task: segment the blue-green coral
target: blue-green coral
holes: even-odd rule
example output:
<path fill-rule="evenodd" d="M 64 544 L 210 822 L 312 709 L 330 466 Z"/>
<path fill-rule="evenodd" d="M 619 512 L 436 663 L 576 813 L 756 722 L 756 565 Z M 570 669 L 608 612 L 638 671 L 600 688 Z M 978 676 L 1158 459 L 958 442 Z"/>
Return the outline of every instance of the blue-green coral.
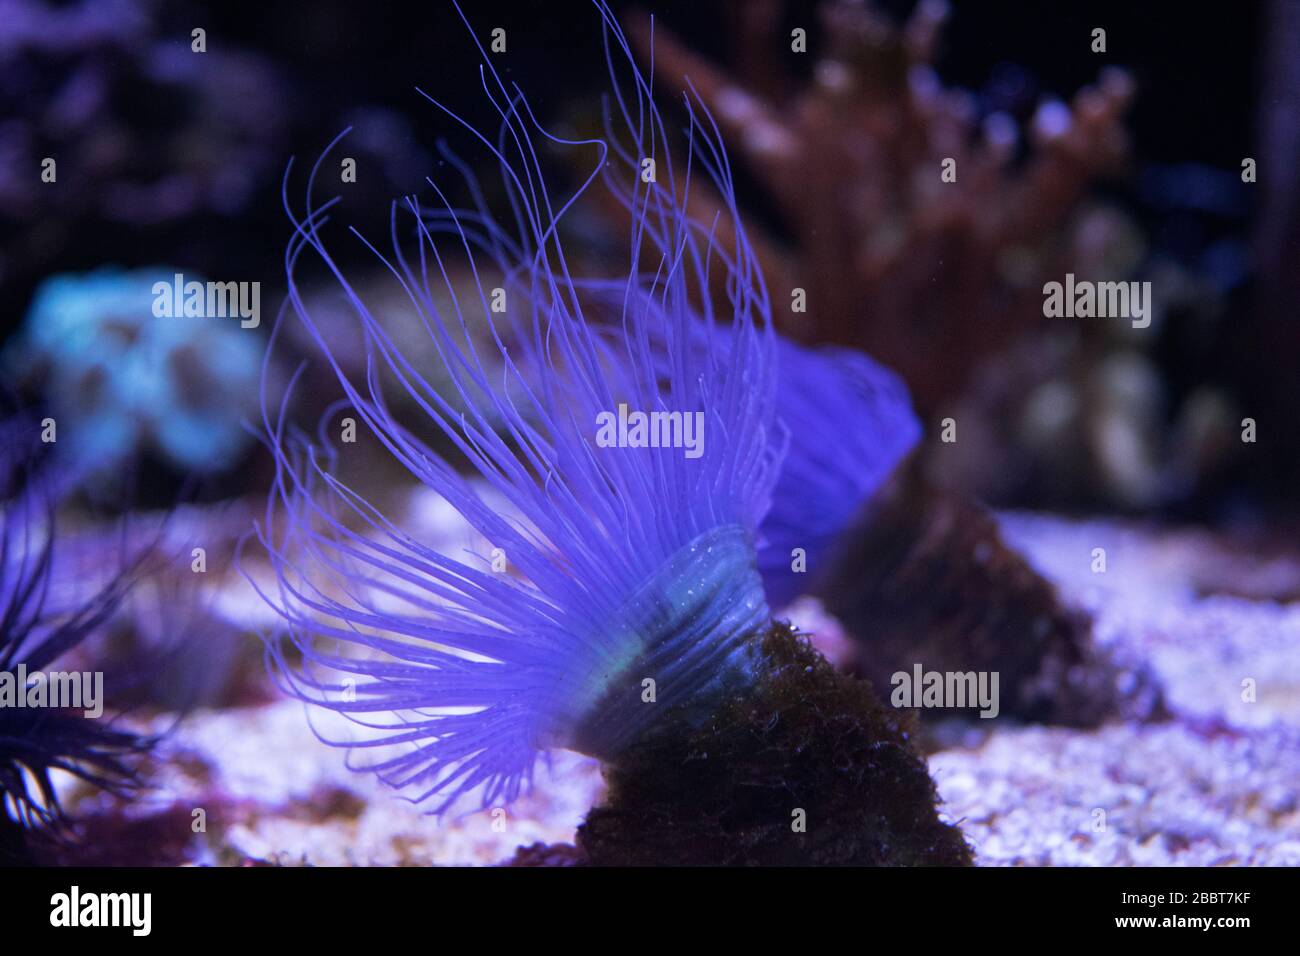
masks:
<path fill-rule="evenodd" d="M 154 314 L 154 282 L 170 282 L 177 269 L 154 267 L 129 271 L 106 267 L 81 275 L 59 275 L 39 286 L 20 335 L 5 362 L 25 377 L 41 379 L 49 410 L 56 422 L 57 447 L 76 474 L 106 475 L 148 448 L 180 471 L 222 470 L 236 464 L 250 440 L 241 423 L 256 408 L 262 349 L 256 332 L 241 327 L 238 319 L 188 316 L 159 317 Z"/>

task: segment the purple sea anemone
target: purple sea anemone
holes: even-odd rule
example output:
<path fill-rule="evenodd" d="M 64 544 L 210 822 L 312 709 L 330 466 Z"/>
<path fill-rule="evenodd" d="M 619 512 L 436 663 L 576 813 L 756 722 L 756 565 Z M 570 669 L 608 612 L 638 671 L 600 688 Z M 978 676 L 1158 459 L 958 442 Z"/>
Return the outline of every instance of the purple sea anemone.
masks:
<path fill-rule="evenodd" d="M 456 210 L 433 183 L 440 207 L 432 212 L 411 198 L 392 207 L 392 255 L 365 244 L 384 263 L 438 352 L 442 392 L 398 350 L 327 248 L 323 233 L 333 201 L 314 202 L 317 162 L 302 213 L 285 201 L 296 230 L 286 255 L 292 312 L 313 337 L 340 380 L 349 405 L 395 459 L 452 505 L 506 559 L 508 573 L 485 556 L 452 556 L 412 537 L 338 477 L 332 465 L 348 450 L 294 435 L 282 411 L 263 416 L 278 474 L 259 535 L 277 578 L 262 594 L 280 613 L 291 647 L 270 645 L 286 688 L 308 701 L 349 717 L 364 731 L 346 745 L 379 755 L 367 767 L 440 814 L 473 791 L 483 807 L 513 799 L 527 782 L 540 752 L 562 746 L 612 761 L 667 711 L 708 713 L 712 701 L 754 676 L 757 633 L 771 622 L 754 556 L 757 536 L 781 462 L 773 424 L 775 368 L 769 304 L 736 212 L 730 173 L 714 128 L 688 95 L 687 176 L 703 168 L 724 199 L 739 251 L 727 256 L 679 202 L 667 135 L 645 79 L 630 65 L 632 83 L 611 101 L 629 140 L 562 140 L 540 128 L 518 88 L 507 88 L 484 53 L 483 89 L 504 124 L 497 140 L 477 138 L 497 159 L 518 227 L 511 235 L 488 216 L 471 176 L 476 209 Z M 659 172 L 627 193 L 632 250 L 652 249 L 651 262 L 634 253 L 624 276 L 618 338 L 603 337 L 587 320 L 581 278 L 562 247 L 558 230 L 576 196 L 557 201 L 544 183 L 534 137 L 552 144 L 596 150 L 599 164 L 577 193 L 587 190 L 612 159 Z M 314 254 L 344 291 L 365 334 L 367 373 L 363 382 L 348 376 L 305 304 L 299 271 L 304 253 Z M 394 419 L 384 401 L 384 381 L 403 390 L 475 474 L 472 478 Z M 704 291 L 711 270 L 727 269 L 731 308 L 725 340 L 697 333 L 715 320 Z M 449 259 L 468 258 L 477 293 L 466 299 L 450 281 Z M 604 4 L 597 4 L 614 48 L 632 65 L 624 35 Z M 488 270 L 499 272 L 510 307 L 498 315 Z M 493 346 L 483 351 L 469 333 L 472 322 L 487 323 Z M 417 248 L 404 248 L 398 237 L 409 226 Z"/>
<path fill-rule="evenodd" d="M 759 554 L 760 568 L 769 602 L 780 608 L 808 589 L 833 565 L 839 536 L 853 525 L 866 505 L 919 440 L 921 429 L 902 378 L 858 351 L 831 347 L 809 349 L 781 339 L 778 348 L 780 384 L 776 416 L 789 430 L 788 448 L 770 509 L 762 525 L 763 546 Z"/>

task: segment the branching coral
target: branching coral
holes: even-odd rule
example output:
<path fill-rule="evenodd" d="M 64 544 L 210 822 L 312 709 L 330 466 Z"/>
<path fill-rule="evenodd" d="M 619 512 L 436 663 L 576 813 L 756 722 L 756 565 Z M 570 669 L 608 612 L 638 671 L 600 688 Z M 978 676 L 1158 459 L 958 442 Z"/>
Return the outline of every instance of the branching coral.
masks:
<path fill-rule="evenodd" d="M 927 0 L 900 29 L 869 5 L 838 0 L 820 6 L 826 48 L 816 54 L 813 84 L 800 88 L 772 52 L 788 47 L 790 38 L 779 36 L 780 3 L 762 0 L 739 11 L 740 48 L 749 52 L 738 80 L 694 54 L 662 29 L 655 38 L 656 68 L 668 76 L 689 75 L 726 136 L 776 205 L 787 239 L 759 231 L 753 238 L 775 301 L 802 287 L 809 297 L 806 313 L 780 309 L 777 320 L 800 340 L 857 345 L 903 375 L 924 414 L 960 395 L 977 363 L 1041 320 L 1041 274 L 1051 271 L 1053 247 L 1047 239 L 1064 226 L 1090 179 L 1114 167 L 1124 154 L 1125 140 L 1119 121 L 1131 93 L 1128 77 L 1112 69 L 1068 106 L 1051 100 L 1041 105 L 1030 130 L 1034 147 L 1022 169 L 1014 165 L 1020 134 L 1012 118 L 999 113 L 980 120 L 968 95 L 942 88 L 932 65 L 947 4 Z M 649 23 L 641 18 L 631 30 L 643 54 L 648 55 Z M 942 181 L 943 161 L 954 160 L 955 181 Z"/>

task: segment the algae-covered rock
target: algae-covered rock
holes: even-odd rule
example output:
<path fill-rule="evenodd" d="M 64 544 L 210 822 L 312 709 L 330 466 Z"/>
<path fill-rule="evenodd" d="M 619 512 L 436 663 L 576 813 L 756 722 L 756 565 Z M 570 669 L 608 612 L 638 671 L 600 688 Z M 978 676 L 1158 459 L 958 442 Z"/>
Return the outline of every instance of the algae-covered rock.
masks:
<path fill-rule="evenodd" d="M 754 688 L 730 697 L 711 719 L 695 723 L 669 714 L 655 731 L 605 768 L 608 798 L 591 812 L 577 834 L 577 844 L 596 865 L 970 865 L 972 856 L 959 829 L 939 819 L 934 785 L 924 762 L 911 743 L 908 717 L 881 704 L 868 683 L 839 673 L 803 638 L 786 625 L 776 625 L 761 638 L 765 666 Z"/>

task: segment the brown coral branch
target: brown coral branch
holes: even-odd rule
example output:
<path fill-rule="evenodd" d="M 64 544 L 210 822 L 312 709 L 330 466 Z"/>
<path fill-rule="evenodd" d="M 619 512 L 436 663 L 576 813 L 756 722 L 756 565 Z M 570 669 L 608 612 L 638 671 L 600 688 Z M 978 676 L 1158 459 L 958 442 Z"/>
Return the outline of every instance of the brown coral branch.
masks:
<path fill-rule="evenodd" d="M 783 236 L 768 235 L 762 262 L 773 302 L 787 301 L 794 286 L 806 289 L 810 308 L 805 315 L 778 308 L 778 318 L 796 338 L 857 346 L 900 371 L 923 414 L 932 413 L 962 394 L 977 366 L 1041 320 L 1041 284 L 1055 266 L 1052 250 L 1091 180 L 1118 166 L 1127 148 L 1121 121 L 1133 88 L 1122 71 L 1106 71 L 1097 86 L 1080 91 L 1071 105 L 1044 103 L 1029 132 L 1033 150 L 1022 171 L 1013 164 L 1020 133 L 1008 117 L 992 117 L 979 126 L 970 96 L 941 86 L 931 67 L 947 7 L 923 2 L 904 26 L 896 27 L 868 5 L 834 0 L 820 8 L 829 47 L 819 55 L 808 87 L 778 96 L 752 89 L 686 48 L 674 35 L 643 17 L 631 20 L 629 32 L 644 61 L 653 53 L 656 73 L 673 79 L 688 77 L 730 144 L 768 194 L 783 222 Z M 738 20 L 746 64 L 741 75 L 754 75 L 754 51 L 765 44 L 774 75 L 782 73 L 771 9 Z M 955 160 L 956 181 L 944 182 L 940 172 L 945 160 Z"/>

